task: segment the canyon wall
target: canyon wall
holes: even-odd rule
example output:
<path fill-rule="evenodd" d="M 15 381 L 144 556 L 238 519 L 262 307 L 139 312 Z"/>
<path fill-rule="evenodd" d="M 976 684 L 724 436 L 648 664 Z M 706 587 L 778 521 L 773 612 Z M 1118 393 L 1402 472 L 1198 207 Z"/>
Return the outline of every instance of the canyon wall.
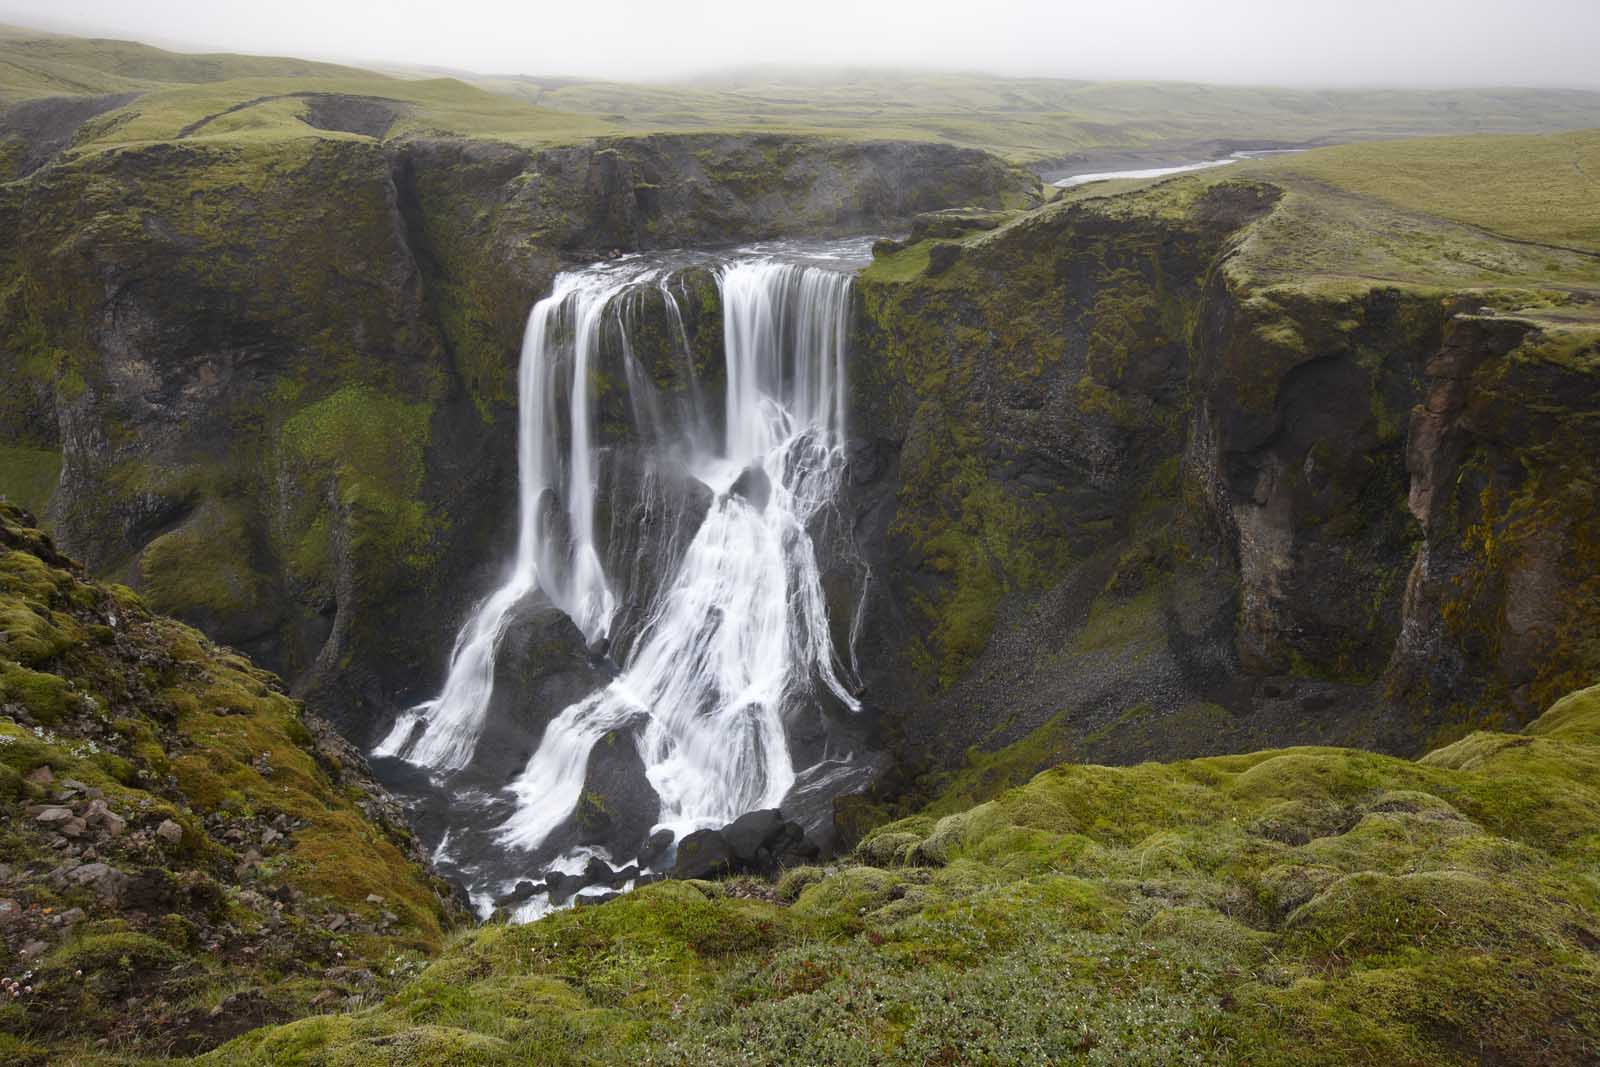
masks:
<path fill-rule="evenodd" d="M 862 277 L 851 520 L 877 579 L 860 655 L 891 740 L 912 768 L 955 765 L 969 747 L 991 750 L 1033 734 L 1040 767 L 1063 758 L 1123 762 L 1291 743 L 1340 743 L 1411 754 L 1475 725 L 1518 726 L 1600 669 L 1594 616 L 1596 504 L 1585 461 L 1600 445 L 1592 410 L 1600 379 L 1593 334 L 1493 311 L 1484 292 L 1348 279 L 1332 283 L 1267 279 L 1245 250 L 1253 232 L 1273 224 L 1283 190 L 1265 181 L 1172 182 L 1138 194 L 1050 206 L 996 232 L 959 232 L 888 250 Z"/>

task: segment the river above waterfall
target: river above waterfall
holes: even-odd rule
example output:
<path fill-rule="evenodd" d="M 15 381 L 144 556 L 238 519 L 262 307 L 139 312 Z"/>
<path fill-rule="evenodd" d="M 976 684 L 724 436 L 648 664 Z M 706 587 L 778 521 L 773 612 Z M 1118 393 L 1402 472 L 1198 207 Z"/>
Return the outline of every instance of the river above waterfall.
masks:
<path fill-rule="evenodd" d="M 871 260 L 869 237 L 821 242 L 772 241 L 726 250 L 624 256 L 563 273 L 529 314 L 519 371 L 518 498 L 505 503 L 518 516 L 518 544 L 501 580 L 463 620 L 437 695 L 401 712 L 371 754 L 376 770 L 407 803 L 440 869 L 463 883 L 481 914 L 500 903 L 526 919 L 577 896 L 611 893 L 671 869 L 678 844 L 695 831 L 719 830 L 747 813 L 776 809 L 789 848 L 825 848 L 831 831 L 831 797 L 869 781 L 877 764 L 864 745 L 847 634 L 867 576 L 854 557 L 835 506 L 844 472 L 848 327 L 853 271 Z"/>

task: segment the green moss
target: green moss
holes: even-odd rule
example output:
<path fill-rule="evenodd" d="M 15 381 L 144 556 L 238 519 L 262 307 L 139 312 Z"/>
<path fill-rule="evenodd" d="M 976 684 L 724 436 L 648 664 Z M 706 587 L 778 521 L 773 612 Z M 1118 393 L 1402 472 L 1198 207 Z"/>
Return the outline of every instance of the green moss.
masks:
<path fill-rule="evenodd" d="M 251 561 L 256 554 L 249 528 L 237 510 L 214 500 L 208 501 L 181 526 L 152 540 L 141 554 L 139 564 L 142 581 L 153 609 L 193 618 L 198 615 L 214 620 L 239 618 L 254 612 L 264 597 L 267 578 L 252 568 Z"/>
<path fill-rule="evenodd" d="M 50 725 L 59 721 L 74 703 L 66 680 L 56 675 L 38 672 L 9 661 L 0 660 L 0 700 L 19 703 L 39 723 Z"/>
<path fill-rule="evenodd" d="M 300 409 L 285 421 L 278 437 L 286 458 L 308 490 L 295 501 L 302 520 L 292 526 L 305 532 L 294 545 L 290 560 L 298 566 L 325 566 L 331 554 L 326 542 L 331 526 L 321 494 L 312 488 L 329 479 L 353 539 L 352 548 L 378 573 L 388 566 L 421 571 L 431 563 L 430 542 L 439 520 L 418 497 L 424 472 L 424 455 L 430 436 L 430 405 L 406 400 L 366 386 L 350 385 Z M 327 580 L 327 574 L 309 573 L 303 577 Z"/>
<path fill-rule="evenodd" d="M 298 705 L 283 695 L 276 680 L 179 623 L 153 614 L 127 589 L 99 587 L 52 550 L 11 505 L 0 505 L 0 618 L 7 620 L 0 660 L 0 795 L 9 801 L 48 802 L 54 790 L 23 780 L 39 768 L 83 784 L 130 824 L 130 833 L 94 839 L 96 859 L 132 878 L 149 868 L 170 886 L 170 912 L 120 909 L 97 889 L 45 877 L 56 865 L 47 829 L 23 819 L 0 832 L 0 849 L 15 866 L 7 891 L 53 912 L 82 907 L 89 918 L 47 935 L 53 950 L 34 965 L 41 999 L 20 1005 L 16 1028 L 41 1035 L 63 1057 L 76 1036 L 144 1026 L 151 1018 L 138 1003 L 170 1004 L 195 996 L 199 987 L 273 984 L 275 1001 L 300 1012 L 320 988 L 321 974 L 340 958 L 376 970 L 385 954 L 438 948 L 446 912 L 432 880 L 408 858 L 399 839 L 364 816 L 360 781 L 334 781 L 318 756 Z M 398 919 L 342 936 L 320 925 L 356 910 L 374 923 L 379 913 L 365 900 L 377 892 Z M 154 843 L 153 828 L 169 818 L 184 830 L 180 841 Z M 270 849 L 257 834 L 281 817 L 290 822 Z M 268 854 L 243 866 L 232 846 L 244 841 Z M 280 914 L 265 893 L 295 900 L 295 912 Z M 27 728 L 3 712 L 27 712 Z M 223 837 L 237 825 L 247 837 Z"/>
<path fill-rule="evenodd" d="M 929 263 L 929 254 L 934 242 L 924 241 L 884 256 L 875 256 L 873 263 L 863 271 L 861 277 L 864 282 L 895 284 L 907 282 L 924 274 Z"/>
<path fill-rule="evenodd" d="M 60 450 L 7 443 L 0 443 L 0 495 L 33 512 L 40 513 L 45 510 L 58 482 L 62 460 Z"/>
<path fill-rule="evenodd" d="M 1600 968 L 1593 955 L 1600 890 L 1580 840 L 1533 823 L 1512 795 L 1544 782 L 1532 806 L 1563 792 L 1589 803 L 1598 799 L 1590 737 L 1600 706 L 1583 694 L 1556 707 L 1533 735 L 1488 737 L 1420 763 L 1337 749 L 1298 749 L 1138 767 L 1061 766 L 972 809 L 903 820 L 874 830 L 842 869 L 791 871 L 777 891 L 787 910 L 690 883 L 659 883 L 601 906 L 572 909 L 522 927 L 488 926 L 465 937 L 386 1003 L 356 1014 L 253 1032 L 212 1057 L 217 1063 L 358 1063 L 431 1027 L 462 1049 L 486 1049 L 506 1062 L 825 1064 L 960 1062 L 1273 1063 L 1474 1063 L 1486 1048 L 1502 1062 L 1583 1062 L 1595 1049 Z M 1594 836 L 1600 809 L 1579 817 L 1567 816 Z"/>
<path fill-rule="evenodd" d="M 1600 684 L 1589 688 L 1571 693 L 1556 702 L 1525 730 L 1530 734 L 1581 744 L 1600 744 Z"/>
<path fill-rule="evenodd" d="M 81 970 L 88 972 L 110 969 L 126 971 L 145 971 L 173 964 L 181 958 L 169 945 L 155 938 L 132 932 L 110 932 L 106 933 L 89 933 L 73 938 L 46 959 L 46 966 L 58 972 Z"/>

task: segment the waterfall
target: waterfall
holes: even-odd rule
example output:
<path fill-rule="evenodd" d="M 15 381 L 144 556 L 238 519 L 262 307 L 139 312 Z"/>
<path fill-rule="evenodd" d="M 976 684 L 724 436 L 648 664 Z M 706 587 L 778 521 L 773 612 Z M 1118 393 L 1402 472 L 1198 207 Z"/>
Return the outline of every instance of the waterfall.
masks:
<path fill-rule="evenodd" d="M 848 273 L 765 257 L 736 259 L 716 269 L 723 319 L 725 402 L 720 433 L 711 425 L 697 391 L 672 428 L 674 454 L 713 495 L 705 516 L 648 602 L 638 605 L 637 627 L 610 682 L 550 719 L 529 761 L 509 785 L 511 807 L 494 832 L 500 847 L 535 850 L 572 816 L 582 794 L 591 750 L 614 730 L 630 737 L 660 803 L 658 825 L 677 834 L 724 825 L 747 811 L 778 806 L 798 778 L 787 731 L 798 714 L 824 700 L 859 711 L 832 643 L 813 528 L 838 493 L 844 468 L 845 362 L 851 278 Z M 520 534 L 512 573 L 460 630 L 440 695 L 404 713 L 376 750 L 445 776 L 470 764 L 484 728 L 498 649 L 517 604 L 540 589 L 592 640 L 607 636 L 628 596 L 626 565 L 607 565 L 595 545 L 594 526 L 603 450 L 596 447 L 589 390 L 604 335 L 617 339 L 636 420 L 661 421 L 648 376 L 634 359 L 629 309 L 647 288 L 664 296 L 672 329 L 683 338 L 683 319 L 664 272 L 605 265 L 563 275 L 530 315 L 522 355 L 519 398 Z"/>
<path fill-rule="evenodd" d="M 649 781 L 661 799 L 661 825 L 681 835 L 699 828 L 724 825 L 746 811 L 777 806 L 796 779 L 784 731 L 786 712 L 823 686 L 848 708 L 858 706 L 838 676 L 809 521 L 834 497 L 843 465 L 843 366 L 850 280 L 846 274 L 770 261 L 731 264 L 718 273 L 723 305 L 727 389 L 725 442 L 718 452 L 697 457 L 696 475 L 719 494 L 691 543 L 675 578 L 655 605 L 621 675 L 603 690 L 568 708 L 552 722 L 524 772 L 512 786 L 519 806 L 502 830 L 503 843 L 533 849 L 572 813 L 580 797 L 589 751 L 608 732 L 633 725 Z"/>
<path fill-rule="evenodd" d="M 481 732 L 492 691 L 496 654 L 515 607 L 538 587 L 567 613 L 590 641 L 606 635 L 616 603 L 594 546 L 594 487 L 597 471 L 590 419 L 590 372 L 614 298 L 632 279 L 601 269 L 559 276 L 550 295 L 534 305 L 525 330 L 519 374 L 519 538 L 513 565 L 508 579 L 478 607 L 457 637 L 441 694 L 401 715 L 387 736 L 374 748 L 374 755 L 399 757 L 441 773 L 459 770 L 469 763 Z M 565 531 L 549 504 L 565 499 Z M 563 413 L 569 433 L 562 441 Z"/>

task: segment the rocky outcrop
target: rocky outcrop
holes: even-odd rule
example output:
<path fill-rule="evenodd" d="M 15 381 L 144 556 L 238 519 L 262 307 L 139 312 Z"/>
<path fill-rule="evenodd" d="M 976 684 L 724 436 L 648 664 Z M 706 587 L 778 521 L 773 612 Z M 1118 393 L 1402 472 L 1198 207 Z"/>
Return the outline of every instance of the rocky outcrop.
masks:
<path fill-rule="evenodd" d="M 1407 446 L 1410 510 L 1424 536 L 1407 576 L 1401 632 L 1385 677 L 1394 699 L 1427 710 L 1435 723 L 1524 721 L 1563 692 L 1596 675 L 1600 625 L 1593 607 L 1600 595 L 1600 538 L 1592 480 L 1592 459 L 1600 450 L 1594 403 L 1600 395 L 1600 348 L 1592 334 L 1549 329 L 1531 321 L 1465 312 L 1447 322 L 1441 346 L 1424 364 L 1424 392 L 1411 413 Z"/>
<path fill-rule="evenodd" d="M 13 238 L 0 250 L 0 366 L 13 387 L 0 402 L 0 492 L 32 495 L 53 484 L 45 509 L 52 531 L 88 564 L 275 669 L 358 740 L 395 705 L 413 702 L 439 683 L 456 625 L 495 579 L 514 538 L 515 371 L 524 315 L 563 262 L 636 249 L 890 226 L 918 211 L 968 201 L 995 207 L 1034 196 L 1037 181 L 982 154 L 929 145 L 867 144 L 757 136 L 695 136 L 613 141 L 531 152 L 488 142 L 414 140 L 392 145 L 311 139 L 270 145 L 178 142 L 117 150 L 41 169 L 0 195 L 0 219 Z M 602 518 L 629 537 L 629 514 Z"/>

